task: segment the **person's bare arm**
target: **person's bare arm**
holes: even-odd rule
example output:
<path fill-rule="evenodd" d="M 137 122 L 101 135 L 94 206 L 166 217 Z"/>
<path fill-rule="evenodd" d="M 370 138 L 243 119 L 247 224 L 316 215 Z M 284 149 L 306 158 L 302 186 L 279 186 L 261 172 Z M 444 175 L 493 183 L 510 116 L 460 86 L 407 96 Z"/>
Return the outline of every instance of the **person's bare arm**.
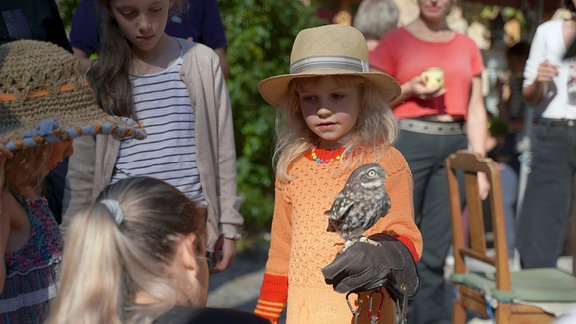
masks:
<path fill-rule="evenodd" d="M 10 222 L 9 217 L 6 212 L 5 214 L 1 208 L 4 204 L 4 191 L 0 189 L 0 203 L 2 206 L 0 206 L 0 254 L 4 257 L 6 252 L 8 240 L 10 229 Z M 0 292 L 2 292 L 5 281 L 6 275 L 6 266 L 4 261 L 0 263 Z"/>
<path fill-rule="evenodd" d="M 487 114 L 482 93 L 482 81 L 480 76 L 475 76 L 472 81 L 472 88 L 470 98 L 466 127 L 467 134 L 470 150 L 480 154 L 482 156 L 486 156 L 486 145 L 488 138 L 488 125 Z M 485 174 L 481 173 L 478 178 L 480 195 L 484 200 L 488 195 L 490 184 Z"/>
<path fill-rule="evenodd" d="M 533 83 L 527 86 L 522 89 L 522 93 L 527 103 L 531 105 L 537 105 L 542 99 L 545 94 L 546 86 L 549 82 L 552 82 L 554 77 L 558 75 L 558 67 L 555 65 L 547 61 L 544 61 L 539 64 L 537 71 L 537 76 Z"/>
<path fill-rule="evenodd" d="M 220 236 L 215 248 L 214 254 L 216 258 L 215 261 L 215 265 L 213 269 L 214 273 L 220 272 L 230 268 L 233 264 L 237 252 L 236 241 L 231 239 L 225 238 L 222 236 Z"/>
<path fill-rule="evenodd" d="M 415 76 L 415 77 L 401 85 L 401 92 L 400 96 L 390 103 L 390 107 L 394 107 L 407 99 L 414 97 L 417 97 L 421 99 L 430 99 L 443 94 L 447 91 L 439 85 L 428 87 L 424 84 L 420 75 Z M 371 66 L 371 71 L 376 72 L 384 72 L 380 70 Z"/>
<path fill-rule="evenodd" d="M 10 222 L 9 215 L 4 212 L 5 200 L 5 191 L 3 190 L 4 184 L 5 175 L 4 166 L 6 160 L 13 157 L 13 154 L 3 145 L 8 141 L 3 138 L 0 142 L 0 252 L 3 258 L 6 252 L 6 251 L 10 229 Z M 5 262 L 0 262 L 0 293 L 2 293 L 6 275 L 6 267 Z"/>

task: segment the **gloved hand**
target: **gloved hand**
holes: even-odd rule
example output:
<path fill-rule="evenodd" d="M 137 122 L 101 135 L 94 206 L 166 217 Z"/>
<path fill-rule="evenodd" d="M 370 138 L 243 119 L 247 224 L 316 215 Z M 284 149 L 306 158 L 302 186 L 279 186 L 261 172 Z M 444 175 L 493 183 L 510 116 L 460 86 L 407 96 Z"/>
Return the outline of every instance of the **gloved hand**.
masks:
<path fill-rule="evenodd" d="M 404 244 L 390 236 L 379 233 L 368 237 L 372 240 L 379 242 L 381 246 L 360 242 L 355 243 L 344 252 L 337 255 L 333 262 L 322 269 L 326 284 L 333 284 L 334 290 L 340 293 L 368 291 L 376 289 L 382 286 L 391 289 L 398 298 L 404 297 L 409 298 L 415 294 L 419 286 L 418 276 L 415 263 L 411 254 Z"/>

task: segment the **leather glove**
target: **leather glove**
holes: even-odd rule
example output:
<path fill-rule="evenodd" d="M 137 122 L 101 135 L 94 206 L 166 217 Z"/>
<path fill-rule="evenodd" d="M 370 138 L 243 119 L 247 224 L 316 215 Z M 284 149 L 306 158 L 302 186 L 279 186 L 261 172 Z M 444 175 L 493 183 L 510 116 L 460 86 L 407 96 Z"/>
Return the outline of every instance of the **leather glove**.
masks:
<path fill-rule="evenodd" d="M 419 282 L 415 263 L 411 254 L 404 244 L 390 236 L 379 233 L 368 237 L 372 240 L 379 242 L 380 246 L 359 242 L 355 243 L 344 252 L 337 255 L 334 261 L 321 270 L 327 284 L 332 284 L 335 291 L 341 293 L 367 291 L 373 290 L 384 286 L 395 294 L 397 298 L 410 298 L 415 294 L 419 286 Z"/>

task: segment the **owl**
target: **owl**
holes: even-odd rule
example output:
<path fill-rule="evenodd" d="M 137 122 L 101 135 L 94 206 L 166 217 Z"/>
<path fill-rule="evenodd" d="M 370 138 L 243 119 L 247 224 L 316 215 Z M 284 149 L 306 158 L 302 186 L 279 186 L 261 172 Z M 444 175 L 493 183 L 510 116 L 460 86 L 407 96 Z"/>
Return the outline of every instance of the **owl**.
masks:
<path fill-rule="evenodd" d="M 382 217 L 388 214 L 391 207 L 391 203 L 390 198 L 385 189 L 385 181 L 387 175 L 383 168 L 378 164 L 373 163 L 360 166 L 351 173 L 343 189 L 336 197 L 330 210 L 326 211 L 324 215 L 328 217 L 327 232 L 336 232 L 346 241 L 341 251 L 342 253 L 349 247 L 359 241 L 365 242 L 376 245 L 380 245 L 379 244 L 363 236 L 363 233 L 370 228 Z"/>

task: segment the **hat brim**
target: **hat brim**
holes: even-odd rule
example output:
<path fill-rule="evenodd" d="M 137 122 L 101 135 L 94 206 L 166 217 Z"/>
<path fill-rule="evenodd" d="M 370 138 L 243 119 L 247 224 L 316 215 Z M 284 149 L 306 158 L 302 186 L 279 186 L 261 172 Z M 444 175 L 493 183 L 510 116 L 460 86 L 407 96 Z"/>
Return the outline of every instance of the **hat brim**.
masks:
<path fill-rule="evenodd" d="M 82 118 L 50 118 L 39 121 L 34 125 L 26 125 L 15 130 L 2 133 L 0 136 L 9 140 L 5 145 L 10 151 L 16 151 L 40 145 L 60 142 L 70 140 L 82 136 L 99 135 L 111 135 L 118 138 L 129 138 L 142 139 L 146 138 L 146 133 L 144 128 L 135 121 L 129 118 L 125 117 L 112 116 L 105 113 L 94 104 L 88 111 L 93 112 L 88 116 L 84 115 Z M 79 123 L 79 119 L 80 119 L 85 123 Z"/>
<path fill-rule="evenodd" d="M 288 74 L 270 77 L 263 80 L 258 84 L 258 89 L 264 99 L 273 106 L 278 108 L 286 98 L 290 82 L 294 79 L 301 78 L 306 78 L 324 76 L 334 76 L 339 75 L 356 76 L 364 78 L 373 84 L 382 94 L 387 104 L 400 96 L 401 88 L 397 81 L 386 73 L 380 72 L 345 72 L 340 69 L 323 69 L 321 70 L 312 70 L 299 74 Z"/>
<path fill-rule="evenodd" d="M 103 134 L 119 137 L 131 137 L 139 139 L 146 137 L 144 129 L 133 120 L 111 116 L 98 107 L 94 99 L 94 92 L 85 79 L 85 75 L 81 72 L 79 60 L 64 49 L 52 43 L 33 40 L 19 40 L 3 44 L 0 48 L 0 137 L 8 140 L 7 147 L 11 152 L 35 146 L 69 140 L 81 136 Z"/>

